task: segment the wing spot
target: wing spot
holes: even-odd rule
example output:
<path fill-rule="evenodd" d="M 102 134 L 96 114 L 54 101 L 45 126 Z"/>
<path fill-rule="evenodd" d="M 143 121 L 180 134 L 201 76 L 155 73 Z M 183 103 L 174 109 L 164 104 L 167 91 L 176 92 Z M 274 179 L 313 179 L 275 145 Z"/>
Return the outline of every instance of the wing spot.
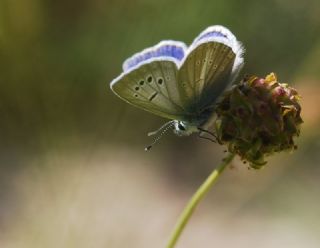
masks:
<path fill-rule="evenodd" d="M 152 101 L 158 94 L 159 93 L 155 92 L 149 97 L 149 101 Z"/>
<path fill-rule="evenodd" d="M 200 61 L 198 61 L 197 60 L 196 65 L 200 65 Z"/>
<path fill-rule="evenodd" d="M 212 60 L 209 60 L 209 61 L 210 66 L 213 62 Z"/>
<path fill-rule="evenodd" d="M 153 79 L 152 76 L 148 76 L 147 78 L 147 82 L 150 83 L 154 80 Z"/>
<path fill-rule="evenodd" d="M 141 88 L 137 86 L 135 88 L 136 92 L 137 91 Z"/>
<path fill-rule="evenodd" d="M 143 86 L 144 84 L 144 80 L 141 80 L 139 83 L 139 85 Z"/>
<path fill-rule="evenodd" d="M 134 94 L 134 98 L 135 96 L 137 99 L 138 95 L 139 94 Z"/>
<path fill-rule="evenodd" d="M 170 79 L 170 77 L 168 76 L 166 76 L 166 80 L 169 81 Z"/>
<path fill-rule="evenodd" d="M 217 64 L 214 64 L 213 67 L 213 69 L 217 69 L 218 65 L 217 67 Z"/>
<path fill-rule="evenodd" d="M 158 83 L 160 86 L 163 82 L 163 79 L 162 78 L 158 78 Z"/>

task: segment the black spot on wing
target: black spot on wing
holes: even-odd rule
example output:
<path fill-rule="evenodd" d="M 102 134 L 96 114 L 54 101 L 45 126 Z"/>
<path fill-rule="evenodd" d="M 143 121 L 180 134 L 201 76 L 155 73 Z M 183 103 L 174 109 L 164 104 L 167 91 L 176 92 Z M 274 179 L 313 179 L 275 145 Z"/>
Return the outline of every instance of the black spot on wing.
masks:
<path fill-rule="evenodd" d="M 159 93 L 155 92 L 149 97 L 149 101 L 152 101 L 158 94 Z"/>

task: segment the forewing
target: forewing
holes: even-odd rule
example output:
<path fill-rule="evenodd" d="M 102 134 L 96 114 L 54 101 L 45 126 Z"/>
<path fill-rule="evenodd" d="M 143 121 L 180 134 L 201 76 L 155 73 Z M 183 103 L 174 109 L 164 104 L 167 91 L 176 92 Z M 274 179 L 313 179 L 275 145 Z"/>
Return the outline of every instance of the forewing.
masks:
<path fill-rule="evenodd" d="M 119 97 L 133 105 L 160 116 L 172 119 L 184 120 L 188 114 L 185 109 L 182 102 L 178 86 L 177 79 L 178 65 L 185 55 L 186 47 L 183 42 L 169 41 L 163 41 L 153 47 L 148 48 L 134 55 L 126 60 L 123 65 L 124 72 L 118 77 L 111 82 L 111 88 Z"/>
<path fill-rule="evenodd" d="M 200 111 L 209 105 L 214 103 L 224 89 L 231 84 L 241 68 L 243 64 L 243 60 L 242 56 L 243 52 L 241 45 L 230 31 L 221 26 L 212 26 L 203 31 L 194 41 L 188 50 L 186 55 L 182 63 L 178 73 L 179 89 L 182 95 L 184 96 L 182 100 L 183 104 L 188 110 L 193 112 Z"/>

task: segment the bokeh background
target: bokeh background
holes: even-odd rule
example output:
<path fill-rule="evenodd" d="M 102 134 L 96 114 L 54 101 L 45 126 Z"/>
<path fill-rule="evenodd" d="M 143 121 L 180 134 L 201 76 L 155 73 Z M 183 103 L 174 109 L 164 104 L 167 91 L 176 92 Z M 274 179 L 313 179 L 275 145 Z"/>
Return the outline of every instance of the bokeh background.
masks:
<path fill-rule="evenodd" d="M 302 95 L 303 117 L 305 122 L 298 143 L 299 148 L 295 153 L 274 155 L 264 169 L 259 171 L 251 170 L 236 160 L 231 169 L 227 170 L 194 214 L 177 247 L 260 247 L 264 248 L 291 247 L 320 247 L 320 140 L 320 86 L 320 4 L 318 0 L 274 0 L 266 1 L 210 0 L 158 1 L 136 0 L 0 0 L 0 248 L 84 247 L 106 248 L 121 247 L 163 247 L 181 209 L 197 187 L 224 156 L 223 147 L 192 137 L 179 138 L 169 134 L 150 152 L 146 153 L 143 149 L 151 140 L 145 134 L 158 128 L 165 120 L 130 106 L 113 95 L 108 86 L 110 81 L 120 73 L 122 63 L 128 56 L 163 39 L 183 40 L 188 44 L 208 25 L 221 24 L 231 29 L 246 48 L 244 73 L 252 73 L 263 76 L 272 71 L 276 72 L 280 81 L 292 84 Z"/>

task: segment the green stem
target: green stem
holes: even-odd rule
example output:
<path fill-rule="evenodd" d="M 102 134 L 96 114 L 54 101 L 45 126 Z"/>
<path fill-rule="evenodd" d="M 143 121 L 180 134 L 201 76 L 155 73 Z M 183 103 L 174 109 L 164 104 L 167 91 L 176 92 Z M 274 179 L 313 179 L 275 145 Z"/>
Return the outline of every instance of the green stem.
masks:
<path fill-rule="evenodd" d="M 169 248 L 174 248 L 175 245 L 183 230 L 191 216 L 196 207 L 203 197 L 206 194 L 216 181 L 216 180 L 226 167 L 233 159 L 235 155 L 230 153 L 226 158 L 224 158 L 221 164 L 215 168 L 209 176 L 198 189 L 191 198 L 181 214 L 172 233 L 168 243 L 166 247 Z"/>

